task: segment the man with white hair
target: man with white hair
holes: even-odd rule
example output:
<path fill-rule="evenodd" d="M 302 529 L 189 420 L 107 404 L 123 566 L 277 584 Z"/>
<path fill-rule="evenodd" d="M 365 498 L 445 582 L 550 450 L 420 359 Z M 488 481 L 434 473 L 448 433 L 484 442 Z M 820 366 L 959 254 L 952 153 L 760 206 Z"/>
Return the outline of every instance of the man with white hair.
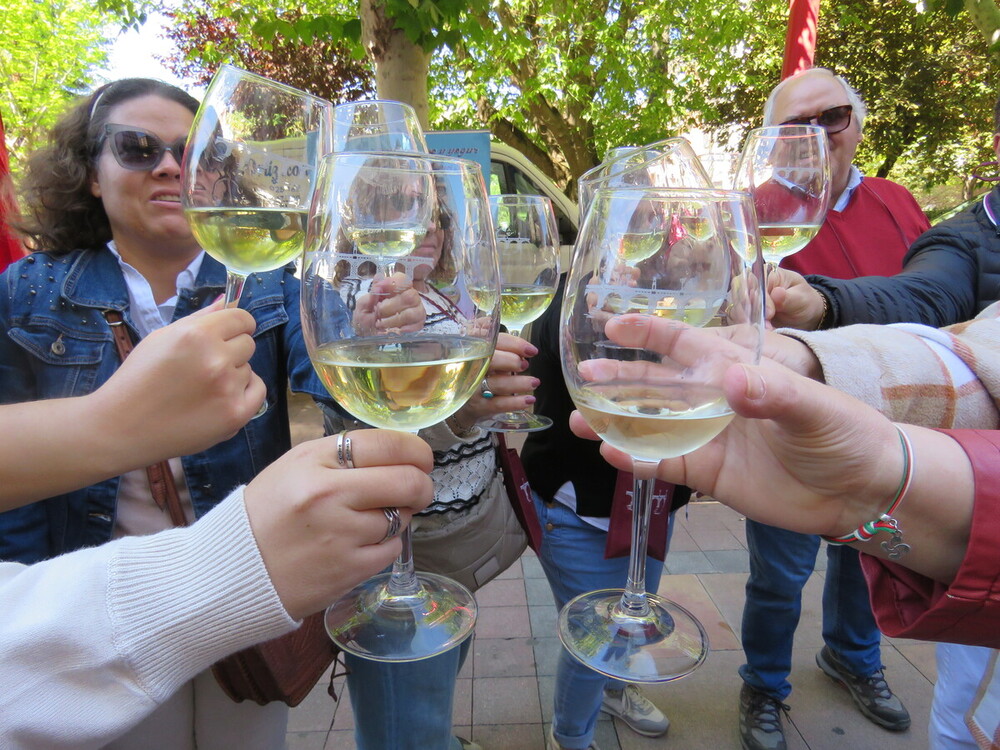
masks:
<path fill-rule="evenodd" d="M 831 161 L 831 208 L 818 234 L 804 249 L 782 261 L 782 268 L 846 279 L 864 275 L 892 275 L 899 271 L 908 246 L 930 226 L 918 204 L 904 187 L 884 179 L 863 176 L 853 163 L 867 109 L 856 92 L 839 76 L 824 68 L 813 68 L 783 81 L 771 92 L 764 109 L 764 125 L 815 124 L 828 131 Z M 739 669 L 744 682 L 740 697 L 740 735 L 743 750 L 786 750 L 781 715 L 791 688 L 789 681 L 793 639 L 801 609 L 801 590 L 812 573 L 820 543 L 819 537 L 786 531 L 749 520 L 746 525 L 750 564 L 741 636 L 747 663 Z M 905 731 L 910 725 L 909 713 L 885 682 L 879 644 L 881 636 L 874 619 L 856 551 L 845 546 L 829 546 L 823 601 L 823 637 L 825 645 L 816 658 L 818 667 L 847 688 L 858 709 L 870 720 L 891 731 Z"/>

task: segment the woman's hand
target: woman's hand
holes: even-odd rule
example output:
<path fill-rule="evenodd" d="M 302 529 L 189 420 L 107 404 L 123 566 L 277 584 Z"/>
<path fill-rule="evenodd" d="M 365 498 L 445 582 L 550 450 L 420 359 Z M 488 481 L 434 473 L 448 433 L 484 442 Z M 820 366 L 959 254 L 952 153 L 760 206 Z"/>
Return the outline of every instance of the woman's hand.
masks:
<path fill-rule="evenodd" d="M 391 276 L 380 278 L 373 282 L 366 293 L 358 297 L 354 313 L 353 326 L 360 336 L 391 331 L 409 333 L 418 332 L 424 327 L 425 312 L 420 295 L 413 287 L 413 282 L 402 273 L 395 273 Z"/>
<path fill-rule="evenodd" d="M 822 321 L 825 309 L 822 295 L 807 282 L 803 276 L 787 269 L 772 268 L 767 275 L 768 313 L 769 323 L 774 327 L 785 327 L 803 330 L 816 330 Z"/>
<path fill-rule="evenodd" d="M 528 368 L 528 359 L 539 351 L 526 340 L 501 332 L 485 381 L 493 398 L 485 398 L 480 387 L 469 401 L 450 419 L 463 432 L 469 430 L 480 420 L 495 415 L 524 409 L 536 402 L 532 392 L 539 384 L 538 378 L 519 374 Z"/>
<path fill-rule="evenodd" d="M 875 410 L 835 390 L 800 377 L 775 362 L 766 361 L 757 367 L 734 363 L 724 377 L 725 396 L 738 417 L 710 444 L 684 457 L 660 461 L 657 475 L 662 479 L 692 487 L 727 504 L 755 520 L 804 533 L 842 535 L 875 518 L 885 510 L 901 479 L 903 460 L 899 439 L 893 424 Z M 736 344 L 722 340 L 710 330 L 672 326 L 668 321 L 637 315 L 625 325 L 615 320 L 606 327 L 609 337 L 619 345 L 647 348 L 682 362 L 686 354 L 703 348 L 734 347 L 733 360 L 741 355 Z M 601 453 L 617 468 L 629 470 L 631 458 L 605 444 Z M 581 437 L 596 437 L 578 412 L 573 414 L 570 425 Z"/>
<path fill-rule="evenodd" d="M 250 522 L 268 573 L 288 614 L 297 619 L 323 609 L 355 585 L 385 568 L 398 556 L 402 547 L 398 537 L 382 542 L 389 524 L 381 508 L 398 507 L 403 525 L 408 523 L 413 513 L 425 507 L 433 497 L 433 486 L 429 476 L 433 463 L 432 451 L 422 439 L 405 433 L 387 430 L 350 431 L 354 469 L 345 469 L 337 461 L 335 436 L 300 444 L 265 469 L 245 488 L 244 499 Z"/>

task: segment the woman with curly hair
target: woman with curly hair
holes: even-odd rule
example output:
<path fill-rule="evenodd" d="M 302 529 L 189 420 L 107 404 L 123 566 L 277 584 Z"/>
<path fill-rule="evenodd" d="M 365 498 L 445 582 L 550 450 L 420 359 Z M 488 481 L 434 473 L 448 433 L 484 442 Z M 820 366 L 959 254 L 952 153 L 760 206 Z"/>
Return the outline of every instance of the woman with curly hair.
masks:
<path fill-rule="evenodd" d="M 104 384 L 121 365 L 112 330 L 124 328 L 133 342 L 212 303 L 225 288 L 225 268 L 202 251 L 191 233 L 180 204 L 180 159 L 199 103 L 177 87 L 149 79 L 123 79 L 102 87 L 71 109 L 52 130 L 49 144 L 29 159 L 24 187 L 25 218 L 20 227 L 34 252 L 0 274 L 0 318 L 7 333 L 0 341 L 0 403 L 85 395 Z M 231 438 L 199 453 L 170 459 L 169 465 L 186 523 L 202 517 L 238 486 L 246 483 L 290 447 L 286 394 L 288 387 L 328 399 L 308 360 L 299 325 L 299 288 L 290 268 L 249 277 L 240 304 L 256 318 L 255 353 L 249 363 L 267 386 L 267 410 Z M 139 469 L 75 492 L 59 495 L 0 515 L 0 559 L 32 563 L 123 536 L 149 534 L 175 525 L 158 505 L 146 471 Z M 267 750 L 284 747 L 288 707 L 231 702 L 208 671 L 192 680 L 144 722 L 109 747 L 244 748 Z"/>

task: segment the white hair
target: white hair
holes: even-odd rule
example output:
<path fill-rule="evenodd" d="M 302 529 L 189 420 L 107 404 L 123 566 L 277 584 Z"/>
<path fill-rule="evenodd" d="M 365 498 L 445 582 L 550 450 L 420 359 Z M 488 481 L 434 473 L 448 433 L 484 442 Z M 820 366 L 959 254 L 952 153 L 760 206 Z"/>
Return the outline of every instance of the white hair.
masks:
<path fill-rule="evenodd" d="M 837 81 L 843 89 L 849 103 L 853 110 L 853 117 L 858 125 L 859 131 L 863 130 L 864 121 L 867 115 L 867 109 L 858 92 L 850 86 L 846 80 L 827 68 L 815 67 L 801 72 L 787 78 L 777 85 L 770 93 L 764 105 L 763 120 L 764 127 L 779 124 L 774 121 L 774 109 L 777 95 L 789 84 L 810 75 L 824 75 Z"/>

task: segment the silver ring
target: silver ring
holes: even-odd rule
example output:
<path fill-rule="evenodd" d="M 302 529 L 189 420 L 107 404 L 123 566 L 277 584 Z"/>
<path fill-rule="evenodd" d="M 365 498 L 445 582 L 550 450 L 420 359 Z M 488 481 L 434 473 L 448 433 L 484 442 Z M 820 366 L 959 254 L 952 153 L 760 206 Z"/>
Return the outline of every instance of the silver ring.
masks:
<path fill-rule="evenodd" d="M 343 430 L 338 434 L 336 448 L 337 461 L 341 467 L 351 469 L 355 468 L 353 458 L 351 438 L 347 436 L 347 430 Z"/>
<path fill-rule="evenodd" d="M 384 536 L 378 543 L 381 544 L 395 537 L 400 534 L 402 527 L 400 514 L 398 508 L 394 507 L 383 507 L 382 510 L 388 523 L 388 527 Z"/>
<path fill-rule="evenodd" d="M 484 399 L 490 399 L 494 398 L 495 394 L 490 390 L 488 384 L 487 379 L 483 379 L 481 386 L 481 392 Z"/>

